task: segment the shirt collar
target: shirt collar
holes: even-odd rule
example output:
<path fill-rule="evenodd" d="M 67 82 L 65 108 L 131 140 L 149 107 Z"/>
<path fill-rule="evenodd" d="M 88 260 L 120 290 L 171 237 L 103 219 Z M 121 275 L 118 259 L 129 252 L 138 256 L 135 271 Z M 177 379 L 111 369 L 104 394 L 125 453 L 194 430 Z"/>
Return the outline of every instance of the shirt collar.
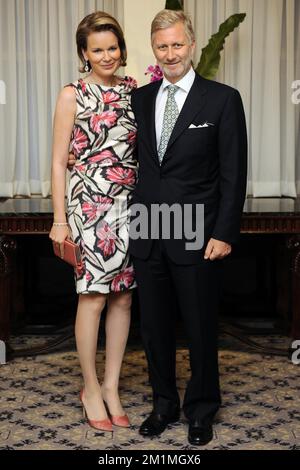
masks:
<path fill-rule="evenodd" d="M 187 93 L 189 92 L 193 84 L 196 75 L 194 70 L 192 66 L 189 71 L 184 75 L 185 76 L 173 85 L 175 85 Z M 163 79 L 162 86 L 163 92 L 166 88 L 166 87 L 173 84 L 170 82 L 164 77 Z"/>

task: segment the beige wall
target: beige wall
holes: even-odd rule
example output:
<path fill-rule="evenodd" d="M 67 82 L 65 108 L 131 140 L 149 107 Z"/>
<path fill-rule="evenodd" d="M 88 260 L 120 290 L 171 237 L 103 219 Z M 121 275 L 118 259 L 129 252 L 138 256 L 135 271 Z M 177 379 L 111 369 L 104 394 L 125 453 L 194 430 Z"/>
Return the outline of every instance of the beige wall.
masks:
<path fill-rule="evenodd" d="M 126 75 L 130 75 L 137 79 L 139 86 L 149 83 L 149 75 L 145 76 L 144 73 L 149 64 L 155 64 L 155 60 L 152 52 L 150 40 L 150 28 L 151 22 L 155 15 L 157 13 L 165 7 L 165 0 L 124 0 L 124 30 L 128 51 L 128 57 L 127 66 L 125 70 Z"/>

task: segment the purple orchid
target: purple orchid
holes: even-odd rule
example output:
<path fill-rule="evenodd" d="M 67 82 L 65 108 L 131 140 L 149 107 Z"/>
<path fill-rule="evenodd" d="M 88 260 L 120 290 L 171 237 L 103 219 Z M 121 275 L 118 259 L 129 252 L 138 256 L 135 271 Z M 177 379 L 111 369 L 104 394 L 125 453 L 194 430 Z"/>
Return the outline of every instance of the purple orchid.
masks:
<path fill-rule="evenodd" d="M 159 65 L 154 65 L 156 66 L 150 65 L 149 65 L 145 73 L 145 75 L 146 75 L 150 74 L 151 76 L 150 82 L 154 82 L 162 79 L 163 75 L 163 73 Z"/>

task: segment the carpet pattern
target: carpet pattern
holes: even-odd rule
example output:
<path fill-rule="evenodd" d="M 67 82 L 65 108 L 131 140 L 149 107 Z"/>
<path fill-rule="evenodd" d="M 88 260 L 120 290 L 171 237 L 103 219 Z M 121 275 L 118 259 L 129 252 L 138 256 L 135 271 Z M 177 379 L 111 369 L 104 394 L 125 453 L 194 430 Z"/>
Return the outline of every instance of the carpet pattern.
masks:
<path fill-rule="evenodd" d="M 198 449 L 189 445 L 187 439 L 187 423 L 182 415 L 180 422 L 171 426 L 159 437 L 147 439 L 138 434 L 138 427 L 151 409 L 151 390 L 149 386 L 145 356 L 142 350 L 134 347 L 128 348 L 123 365 L 120 384 L 122 402 L 132 424 L 130 429 L 115 428 L 113 433 L 99 432 L 89 427 L 82 417 L 79 395 L 82 381 L 78 359 L 73 341 L 53 353 L 34 357 L 17 358 L 0 367 L 0 450 L 9 449 L 82 450 L 86 449 L 107 450 L 111 449 L 126 450 L 175 450 Z M 287 358 L 257 354 L 245 346 L 227 337 L 221 338 L 219 354 L 221 387 L 223 403 L 214 427 L 214 439 L 204 448 L 211 449 L 279 450 L 300 449 L 300 389 L 299 366 L 294 364 Z M 177 364 L 178 388 L 182 398 L 189 375 L 188 352 L 183 348 L 177 350 Z M 275 347 L 282 347 L 289 343 L 287 337 L 267 337 Z M 97 355 L 97 369 L 100 379 L 103 375 L 104 352 L 100 350 Z M 18 337 L 14 339 L 18 347 L 35 338 Z"/>

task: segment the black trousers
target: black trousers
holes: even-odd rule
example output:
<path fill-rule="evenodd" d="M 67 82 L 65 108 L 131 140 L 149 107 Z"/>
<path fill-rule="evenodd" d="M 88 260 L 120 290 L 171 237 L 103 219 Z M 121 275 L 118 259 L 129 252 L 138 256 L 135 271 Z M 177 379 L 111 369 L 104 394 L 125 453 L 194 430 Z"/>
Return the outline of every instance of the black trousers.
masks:
<path fill-rule="evenodd" d="M 222 262 L 218 261 L 203 260 L 197 265 L 177 265 L 169 259 L 165 251 L 163 241 L 154 241 L 150 257 L 145 260 L 133 258 L 138 287 L 141 318 L 141 333 L 148 362 L 150 382 L 153 390 L 153 398 L 154 410 L 162 414 L 170 414 L 180 405 L 176 383 L 175 298 L 177 301 L 186 331 L 190 357 L 191 376 L 185 394 L 183 404 L 183 410 L 188 420 L 196 419 L 203 425 L 210 424 L 220 405 L 220 399 L 217 344 L 217 316 L 219 299 L 221 268 Z"/>

